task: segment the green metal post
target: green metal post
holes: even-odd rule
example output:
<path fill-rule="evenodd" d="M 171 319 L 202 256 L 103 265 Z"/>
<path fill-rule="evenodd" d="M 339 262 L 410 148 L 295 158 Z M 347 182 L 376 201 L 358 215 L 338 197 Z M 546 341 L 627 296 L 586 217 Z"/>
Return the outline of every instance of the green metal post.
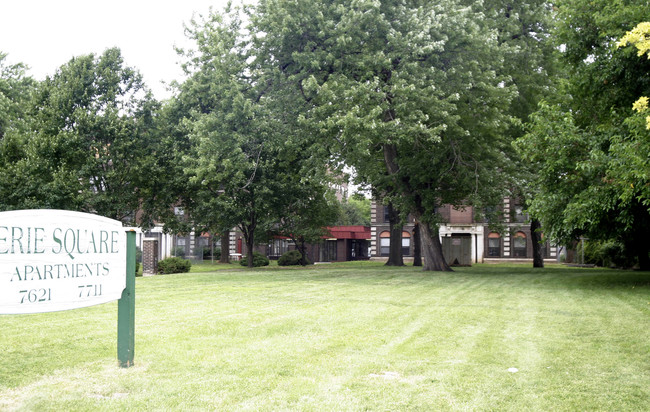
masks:
<path fill-rule="evenodd" d="M 127 238 L 126 286 L 118 303 L 118 308 L 117 353 L 120 367 L 128 367 L 133 366 L 134 362 L 135 328 L 135 285 L 136 251 L 135 242 L 136 234 L 133 230 L 126 232 Z"/>

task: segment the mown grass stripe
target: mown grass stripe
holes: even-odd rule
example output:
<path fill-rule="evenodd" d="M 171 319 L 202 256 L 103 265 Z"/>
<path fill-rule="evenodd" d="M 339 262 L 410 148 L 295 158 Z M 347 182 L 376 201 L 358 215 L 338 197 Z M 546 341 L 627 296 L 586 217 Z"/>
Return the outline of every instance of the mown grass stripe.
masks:
<path fill-rule="evenodd" d="M 650 410 L 649 326 L 650 274 L 551 267 L 540 271 L 522 266 L 477 266 L 446 274 L 424 273 L 414 268 L 387 268 L 371 263 L 335 265 L 299 270 L 234 270 L 143 278 L 137 280 L 135 368 L 120 370 L 115 359 L 115 306 L 111 304 L 69 312 L 0 317 L 0 409 L 47 410 L 526 410 Z"/>

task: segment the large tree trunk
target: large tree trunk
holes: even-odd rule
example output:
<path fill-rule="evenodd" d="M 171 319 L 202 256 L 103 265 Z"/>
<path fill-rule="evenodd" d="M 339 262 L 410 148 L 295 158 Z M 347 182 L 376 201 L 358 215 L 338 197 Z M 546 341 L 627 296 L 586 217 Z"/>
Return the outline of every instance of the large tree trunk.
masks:
<path fill-rule="evenodd" d="M 398 211 L 394 209 L 390 203 L 388 206 L 388 210 L 390 229 L 390 240 L 389 257 L 386 266 L 404 266 L 402 251 L 402 237 L 403 227 L 400 223 L 400 215 Z"/>
<path fill-rule="evenodd" d="M 230 232 L 228 231 L 224 231 L 221 235 L 221 256 L 219 262 L 222 263 L 230 263 L 229 255 L 230 251 Z"/>
<path fill-rule="evenodd" d="M 442 246 L 438 234 L 438 228 L 432 229 L 427 223 L 421 222 L 422 210 L 416 207 L 415 211 L 412 213 L 420 227 L 420 232 L 421 248 L 424 259 L 423 270 L 428 271 L 453 271 L 446 262 L 442 252 Z M 394 175 L 398 173 L 399 169 L 397 162 L 397 147 L 393 144 L 384 144 L 383 149 L 384 159 L 387 171 L 389 175 Z M 403 188 L 401 194 L 408 197 L 418 197 L 408 191 L 409 189 Z M 401 233 L 400 235 L 400 250 L 401 248 Z M 391 234 L 391 247 L 393 242 Z"/>
<path fill-rule="evenodd" d="M 253 259 L 253 255 L 255 243 L 255 235 L 254 237 L 256 226 L 256 216 L 254 211 L 250 213 L 250 222 L 246 225 L 239 226 L 242 230 L 245 239 L 247 251 L 247 268 L 254 268 Z"/>
<path fill-rule="evenodd" d="M 252 233 L 254 231 L 250 231 L 252 232 L 247 236 L 246 236 L 247 258 L 248 259 L 247 263 L 247 267 L 250 268 L 254 268 L 253 260 L 254 244 L 254 237 Z"/>
<path fill-rule="evenodd" d="M 414 257 L 413 266 L 422 267 L 421 249 L 420 228 L 420 224 L 416 222 L 413 229 L 413 253 Z"/>
<path fill-rule="evenodd" d="M 533 218 L 530 225 L 531 235 L 533 254 L 533 268 L 544 268 L 544 261 L 542 253 L 542 242 L 540 228 L 541 230 L 541 225 L 538 219 Z"/>
<path fill-rule="evenodd" d="M 423 270 L 428 271 L 453 271 L 446 261 L 443 255 L 442 248 L 437 228 L 431 228 L 428 223 L 420 222 L 420 233 L 422 245 L 422 249 L 424 260 Z"/>

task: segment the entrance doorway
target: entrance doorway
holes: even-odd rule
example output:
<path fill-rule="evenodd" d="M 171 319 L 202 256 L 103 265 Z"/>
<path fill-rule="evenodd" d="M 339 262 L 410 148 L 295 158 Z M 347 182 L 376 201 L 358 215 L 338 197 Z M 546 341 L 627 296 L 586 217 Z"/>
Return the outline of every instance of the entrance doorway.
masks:
<path fill-rule="evenodd" d="M 448 237 L 443 237 L 442 241 L 443 251 L 446 261 L 451 266 L 471 266 L 472 239 L 470 234 L 453 234 Z"/>

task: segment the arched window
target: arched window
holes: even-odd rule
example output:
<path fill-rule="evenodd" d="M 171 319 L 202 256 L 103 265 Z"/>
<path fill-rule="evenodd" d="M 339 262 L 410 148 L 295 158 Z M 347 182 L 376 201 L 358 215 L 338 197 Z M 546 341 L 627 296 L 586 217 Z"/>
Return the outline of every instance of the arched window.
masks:
<path fill-rule="evenodd" d="M 411 236 L 409 232 L 403 230 L 402 235 L 402 255 L 405 256 L 411 255 L 410 254 Z"/>
<path fill-rule="evenodd" d="M 517 232 L 513 237 L 514 257 L 527 257 L 527 241 L 525 233 L 521 232 Z"/>
<path fill-rule="evenodd" d="M 390 252 L 390 232 L 388 231 L 384 231 L 380 233 L 380 255 L 383 256 L 389 256 Z"/>
<path fill-rule="evenodd" d="M 495 232 L 488 233 L 488 257 L 501 257 L 501 239 L 499 234 Z"/>

